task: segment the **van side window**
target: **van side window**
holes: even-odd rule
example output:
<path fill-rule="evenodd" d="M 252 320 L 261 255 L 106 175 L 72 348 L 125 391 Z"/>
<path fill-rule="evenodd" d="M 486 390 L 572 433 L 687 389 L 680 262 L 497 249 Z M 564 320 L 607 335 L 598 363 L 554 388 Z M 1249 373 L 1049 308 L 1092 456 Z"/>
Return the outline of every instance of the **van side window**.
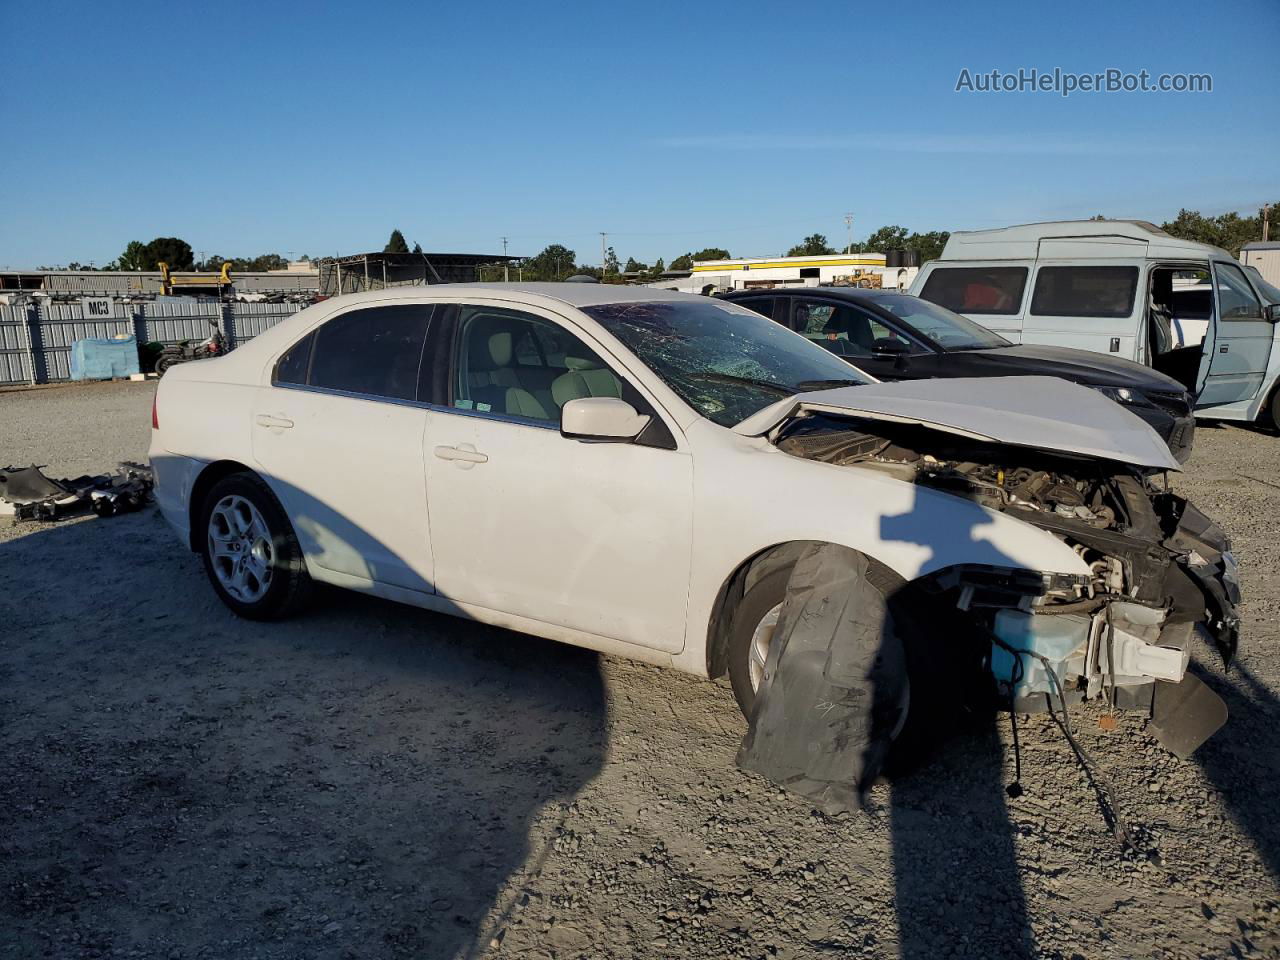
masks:
<path fill-rule="evenodd" d="M 1028 274 L 1027 267 L 937 267 L 929 276 L 921 292 L 923 298 L 958 313 L 1007 315 L 1019 313 Z"/>
<path fill-rule="evenodd" d="M 1038 271 L 1030 311 L 1032 315 L 1104 318 L 1125 318 L 1132 314 L 1139 271 L 1136 266 L 1045 266 Z"/>
<path fill-rule="evenodd" d="M 1240 269 L 1231 265 L 1215 262 L 1213 266 L 1215 277 L 1220 319 L 1227 321 L 1240 320 L 1262 320 L 1262 313 L 1260 304 Z"/>

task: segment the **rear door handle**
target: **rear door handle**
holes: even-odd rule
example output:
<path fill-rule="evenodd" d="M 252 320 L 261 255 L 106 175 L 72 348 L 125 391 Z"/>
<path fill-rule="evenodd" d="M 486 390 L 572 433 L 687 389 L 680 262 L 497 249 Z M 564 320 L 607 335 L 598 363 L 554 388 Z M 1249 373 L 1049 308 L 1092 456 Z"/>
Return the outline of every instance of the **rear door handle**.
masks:
<path fill-rule="evenodd" d="M 439 445 L 434 448 L 434 454 L 439 459 L 459 462 L 459 466 L 468 466 L 472 464 L 488 462 L 488 456 L 479 452 L 470 444 L 460 444 L 456 446 Z"/>
<path fill-rule="evenodd" d="M 255 418 L 256 423 L 262 427 L 277 429 L 286 429 L 291 428 L 295 425 L 292 420 L 282 416 L 269 415 L 265 414 L 258 414 Z"/>

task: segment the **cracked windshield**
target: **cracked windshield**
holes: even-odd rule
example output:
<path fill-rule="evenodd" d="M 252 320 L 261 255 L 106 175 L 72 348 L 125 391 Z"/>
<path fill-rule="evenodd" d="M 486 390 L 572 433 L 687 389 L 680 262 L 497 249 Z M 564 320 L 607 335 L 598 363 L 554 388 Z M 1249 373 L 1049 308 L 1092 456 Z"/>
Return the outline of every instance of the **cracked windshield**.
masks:
<path fill-rule="evenodd" d="M 632 351 L 698 412 L 719 425 L 731 426 L 777 400 L 797 393 L 871 382 L 847 363 L 767 318 L 711 301 L 610 304 L 583 308 Z"/>

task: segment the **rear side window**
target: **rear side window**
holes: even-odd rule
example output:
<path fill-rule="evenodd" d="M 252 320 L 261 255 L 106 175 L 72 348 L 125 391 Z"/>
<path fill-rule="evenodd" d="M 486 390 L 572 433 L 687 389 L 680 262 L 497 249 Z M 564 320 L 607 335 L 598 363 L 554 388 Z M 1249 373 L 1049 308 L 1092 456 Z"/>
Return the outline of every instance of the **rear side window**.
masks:
<path fill-rule="evenodd" d="M 737 304 L 769 318 L 774 318 L 774 309 L 775 299 L 771 297 L 752 297 L 754 298 L 736 299 L 732 301 Z"/>
<path fill-rule="evenodd" d="M 1028 274 L 1027 267 L 938 267 L 930 274 L 921 293 L 923 298 L 958 313 L 1007 315 L 1019 312 Z"/>
<path fill-rule="evenodd" d="M 372 307 L 354 310 L 328 321 L 315 333 L 308 382 L 310 386 L 339 390 L 370 396 L 409 400 L 416 399 L 419 374 L 427 328 L 432 308 L 428 305 L 416 304 Z"/>
<path fill-rule="evenodd" d="M 313 331 L 288 350 L 277 363 L 274 382 L 282 384 L 297 384 L 301 385 L 306 383 L 312 345 L 315 335 Z"/>
<path fill-rule="evenodd" d="M 1132 314 L 1139 271 L 1136 266 L 1056 266 L 1041 268 L 1038 272 L 1030 311 L 1032 315 L 1109 318 L 1125 318 Z"/>

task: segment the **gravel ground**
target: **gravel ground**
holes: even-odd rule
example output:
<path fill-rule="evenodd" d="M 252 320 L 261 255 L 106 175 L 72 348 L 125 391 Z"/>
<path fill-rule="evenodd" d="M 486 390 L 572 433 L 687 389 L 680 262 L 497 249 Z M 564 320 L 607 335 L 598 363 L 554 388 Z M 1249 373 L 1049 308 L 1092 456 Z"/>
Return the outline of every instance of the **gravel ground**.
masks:
<path fill-rule="evenodd" d="M 1203 428 L 1188 472 L 1175 483 L 1234 534 L 1246 590 L 1241 656 L 1228 675 L 1209 661 L 1209 679 L 1230 704 L 1230 724 L 1186 763 L 1163 752 L 1131 715 L 1104 733 L 1093 710 L 1076 713 L 1080 736 L 1107 774 L 1148 855 L 1123 855 L 1109 835 L 1092 790 L 1055 729 L 1041 717 L 1022 723 L 1024 797 L 1006 801 L 1008 726 L 959 732 L 916 774 L 873 790 L 870 814 L 830 819 L 733 763 L 745 727 L 726 686 L 335 591 L 297 620 L 268 626 L 236 620 L 214 598 L 196 558 L 180 549 L 156 513 L 0 529 L 0 957 L 816 957 L 821 956 L 1280 957 L 1280 545 L 1280 438 L 1241 428 Z M 0 393 L 0 461 L 49 463 L 53 473 L 95 470 L 145 455 L 152 384 L 120 384 Z"/>

